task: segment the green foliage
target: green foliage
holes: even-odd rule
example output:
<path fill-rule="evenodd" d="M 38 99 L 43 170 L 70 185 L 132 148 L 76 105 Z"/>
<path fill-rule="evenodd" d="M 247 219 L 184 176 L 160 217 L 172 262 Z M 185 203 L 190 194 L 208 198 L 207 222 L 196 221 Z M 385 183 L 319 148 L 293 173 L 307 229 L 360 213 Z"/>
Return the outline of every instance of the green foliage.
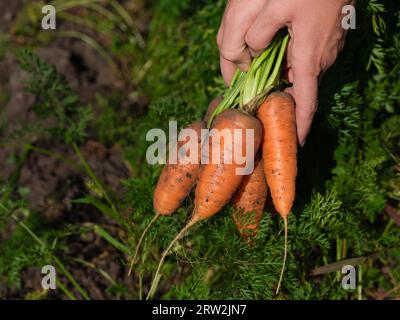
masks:
<path fill-rule="evenodd" d="M 173 249 L 162 269 L 160 284 L 155 298 L 204 299 L 358 299 L 358 292 L 342 290 L 340 274 L 328 273 L 317 277 L 309 275 L 315 267 L 376 252 L 378 257 L 357 267 L 363 279 L 359 284 L 363 297 L 377 288 L 389 290 L 400 281 L 400 273 L 398 269 L 400 240 L 398 228 L 383 211 L 388 201 L 399 209 L 400 191 L 400 104 L 400 26 L 394 0 L 365 0 L 358 2 L 357 30 L 350 32 L 344 53 L 321 85 L 319 110 L 306 147 L 299 152 L 300 165 L 296 203 L 289 221 L 289 256 L 281 293 L 277 298 L 274 294 L 283 258 L 283 224 L 279 216 L 266 209 L 258 234 L 251 247 L 236 232 L 229 206 L 215 217 L 196 226 Z M 101 117 L 91 123 L 99 138 L 106 143 L 118 143 L 123 145 L 125 156 L 133 166 L 134 176 L 124 181 L 125 192 L 117 207 L 123 214 L 120 240 L 98 227 L 96 232 L 120 251 L 127 254 L 133 251 L 125 246 L 128 242 L 134 248 L 141 233 L 153 217 L 152 195 L 161 167 L 148 165 L 145 158 L 147 148 L 151 142 L 146 141 L 146 133 L 153 128 L 168 130 L 168 120 L 177 120 L 180 128 L 202 116 L 209 101 L 224 88 L 219 74 L 218 55 L 215 39 L 225 1 L 160 0 L 153 4 L 154 13 L 146 48 L 140 62 L 150 67 L 133 79 L 150 99 L 151 103 L 145 114 L 137 118 L 119 107 L 120 99 L 114 97 L 100 101 Z M 40 98 L 36 108 L 39 117 L 55 119 L 56 125 L 45 129 L 66 142 L 82 141 L 88 122 L 78 98 L 52 68 L 31 53 L 25 51 L 20 58 L 21 64 L 30 75 L 29 90 Z M 186 222 L 193 208 L 193 195 L 189 195 L 176 214 L 158 219 L 143 242 L 138 263 L 134 267 L 132 280 L 136 285 L 131 297 L 143 298 L 148 289 L 162 251 Z M 12 285 L 18 285 L 18 273 L 27 266 L 31 256 L 48 257 L 40 246 L 27 246 L 26 232 L 19 227 L 10 240 L 0 245 L 0 274 L 10 273 Z M 63 236 L 52 232 L 30 215 L 24 221 L 48 244 Z M 20 197 L 4 197 L 3 221 L 10 220 L 10 213 L 27 205 Z M 103 203 L 99 192 L 98 198 L 87 197 L 79 201 L 91 204 L 104 214 L 112 217 L 116 213 L 109 203 Z M 123 295 L 125 289 L 115 284 L 108 291 Z M 389 266 L 390 276 L 382 271 Z"/>
<path fill-rule="evenodd" d="M 187 1 L 176 1 L 162 0 L 155 4 L 153 20 L 150 31 L 148 52 L 151 59 L 151 67 L 146 75 L 144 84 L 145 92 L 154 99 L 163 98 L 169 96 L 182 98 L 186 102 L 197 105 L 201 110 L 205 110 L 210 98 L 222 92 L 223 84 L 219 76 L 218 53 L 216 42 L 216 35 L 225 3 L 225 0 L 211 1 L 196 1 L 196 5 Z"/>
<path fill-rule="evenodd" d="M 46 126 L 43 122 L 43 130 L 48 132 L 53 136 L 67 143 L 80 142 L 84 139 L 86 134 L 85 130 L 91 118 L 92 112 L 91 108 L 80 103 L 79 97 L 70 87 L 64 78 L 58 74 L 54 67 L 48 64 L 30 50 L 21 50 L 18 57 L 21 68 L 28 73 L 29 77 L 26 84 L 27 90 L 36 96 L 39 100 L 35 106 L 35 113 L 42 119 L 54 119 L 56 122 L 54 126 Z"/>
<path fill-rule="evenodd" d="M 58 233 L 50 229 L 35 215 L 33 215 L 27 207 L 27 202 L 23 199 L 18 199 L 12 196 L 12 185 L 2 182 L 0 186 L 0 231 L 5 231 L 5 226 L 9 227 L 11 222 L 14 224 L 14 230 L 11 237 L 0 242 L 0 276 L 6 276 L 8 286 L 17 288 L 21 288 L 21 273 L 25 268 L 48 264 L 51 260 L 51 253 L 54 248 L 50 246 L 45 246 L 40 241 L 34 241 L 36 236 L 35 231 L 45 240 L 53 239 L 62 234 L 62 230 Z"/>
<path fill-rule="evenodd" d="M 142 35 L 139 31 L 144 19 L 142 15 L 146 3 L 142 0 L 137 0 L 134 4 L 136 19 L 132 18 L 129 11 L 116 0 L 96 1 L 57 0 L 52 2 L 57 11 L 57 31 L 42 30 L 41 23 L 43 16 L 42 11 L 45 1 L 36 0 L 26 2 L 18 13 L 13 24 L 12 33 L 18 36 L 18 43 L 33 45 L 46 45 L 58 38 L 72 38 L 83 42 L 94 49 L 110 66 L 120 76 L 125 80 L 129 80 L 131 68 L 137 73 L 145 67 L 138 62 L 142 59 L 141 55 L 145 46 L 145 42 Z M 130 59 L 134 55 L 137 59 Z"/>
<path fill-rule="evenodd" d="M 66 247 L 60 244 L 60 240 L 72 234 L 79 236 L 81 229 L 75 225 L 64 224 L 55 228 L 34 212 L 29 209 L 29 204 L 25 199 L 27 192 L 18 183 L 21 167 L 26 159 L 27 155 L 33 147 L 25 140 L 19 140 L 19 143 L 23 143 L 22 153 L 16 161 L 16 170 L 8 180 L 0 183 L 0 231 L 13 227 L 12 232 L 6 232 L 8 238 L 0 243 L 0 277 L 6 276 L 8 286 L 17 288 L 21 287 L 21 272 L 28 267 L 40 268 L 48 263 L 57 266 L 59 272 L 65 276 L 83 299 L 89 299 L 88 295 L 60 260 L 56 257 L 55 253 L 69 251 Z M 36 103 L 34 110 L 38 118 L 32 126 L 21 125 L 18 129 L 7 133 L 1 139 L 7 143 L 11 139 L 21 135 L 29 137 L 29 133 L 34 127 L 35 138 L 49 138 L 71 144 L 76 152 L 91 179 L 95 182 L 97 189 L 102 191 L 102 196 L 108 199 L 96 178 L 84 160 L 76 144 L 85 140 L 88 123 L 91 119 L 92 111 L 90 107 L 82 104 L 78 94 L 72 90 L 67 81 L 55 70 L 54 66 L 49 65 L 30 50 L 26 49 L 18 52 L 18 60 L 21 67 L 27 74 L 26 90 L 35 95 Z M 76 298 L 65 285 L 59 283 L 60 288 L 68 298 L 72 299 Z M 115 215 L 114 208 L 99 205 L 100 209 L 104 207 Z M 100 201 L 88 201 L 83 203 L 100 203 Z M 103 239 L 106 233 L 102 232 Z M 111 242 L 110 236 L 107 241 Z"/>
<path fill-rule="evenodd" d="M 308 143 L 312 143 L 317 135 L 329 136 L 332 142 L 328 147 L 333 151 L 331 159 L 322 157 L 318 144 L 303 151 L 305 158 L 327 159 L 330 164 L 330 179 L 323 181 L 321 190 L 307 190 L 308 181 L 298 181 L 298 193 L 305 196 L 299 198 L 289 221 L 289 260 L 283 283 L 281 298 L 300 299 L 357 299 L 357 292 L 342 290 L 336 273 L 311 278 L 310 273 L 313 268 L 328 263 L 377 251 L 379 255 L 378 261 L 358 268 L 363 274 L 362 289 L 368 289 L 378 285 L 388 289 L 388 279 L 382 274 L 380 262 L 388 256 L 394 261 L 394 248 L 400 245 L 398 230 L 383 213 L 385 203 L 392 199 L 393 189 L 399 190 L 394 157 L 399 152 L 398 137 L 400 130 L 398 123 L 400 78 L 397 71 L 399 60 L 398 39 L 400 30 L 389 14 L 398 15 L 384 9 L 382 1 L 359 2 L 360 28 L 353 37 L 350 35 L 345 54 L 329 74 L 326 87 L 322 86 L 318 121 Z M 282 261 L 283 249 L 282 223 L 278 217 L 266 212 L 256 241 L 251 248 L 238 236 L 227 209 L 195 228 L 177 245 L 163 268 L 158 297 L 170 298 L 203 299 L 213 298 L 266 299 L 274 298 L 274 291 Z M 160 1 L 150 35 L 150 54 L 153 64 L 148 72 L 146 86 L 148 94 L 155 99 L 161 97 L 193 102 L 203 108 L 222 83 L 217 80 L 218 60 L 215 44 L 215 36 L 224 3 L 207 1 L 193 12 L 188 12 L 185 3 L 167 8 Z M 154 272 L 160 252 L 176 234 L 177 220 L 182 226 L 192 208 L 192 196 L 174 216 L 160 219 L 153 228 L 143 249 L 142 264 L 143 272 Z M 147 174 L 131 183 L 125 199 L 127 203 L 135 203 L 139 210 L 132 215 L 132 220 L 141 222 L 137 232 L 144 229 L 151 218 L 151 192 L 159 172 L 159 167 L 149 167 L 144 161 L 140 167 Z M 137 136 L 143 142 L 145 128 L 165 128 L 168 117 L 156 113 L 155 109 L 165 110 L 161 105 L 152 104 L 148 114 L 138 121 L 143 125 Z M 213 28 L 210 37 L 198 47 L 200 37 L 208 37 L 208 28 Z M 146 142 L 137 146 L 143 153 L 137 155 L 143 158 Z M 316 166 L 324 169 L 327 164 L 315 161 Z M 304 170 L 308 171 L 311 164 L 304 163 Z M 392 7 L 392 1 L 386 1 L 386 5 Z M 318 176 L 313 182 L 319 186 Z M 363 56 L 355 62 L 361 51 Z M 214 83 L 215 90 L 208 87 Z M 392 30 L 390 36 L 385 30 Z M 162 61 L 168 61 L 167 67 Z"/>
<path fill-rule="evenodd" d="M 342 137 L 342 139 L 346 137 L 347 138 L 354 134 L 358 128 L 358 125 L 360 121 L 360 114 L 359 110 L 363 101 L 357 91 L 358 89 L 358 83 L 353 83 L 344 85 L 340 93 L 336 93 L 334 96 L 334 103 L 331 109 L 331 113 L 328 118 L 330 125 L 334 128 L 339 130 Z"/>
<path fill-rule="evenodd" d="M 386 26 L 385 22 L 381 16 L 381 14 L 385 12 L 385 6 L 381 3 L 380 3 L 376 0 L 370 0 L 368 3 L 367 9 L 370 14 L 372 14 L 372 26 L 373 30 L 377 35 L 381 35 L 385 32 Z"/>

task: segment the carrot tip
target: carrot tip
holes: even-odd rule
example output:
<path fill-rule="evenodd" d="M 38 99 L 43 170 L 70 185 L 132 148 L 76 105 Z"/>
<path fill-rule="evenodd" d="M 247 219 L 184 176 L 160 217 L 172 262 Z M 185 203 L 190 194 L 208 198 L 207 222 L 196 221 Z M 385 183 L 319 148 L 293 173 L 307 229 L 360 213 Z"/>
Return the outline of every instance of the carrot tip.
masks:
<path fill-rule="evenodd" d="M 161 268 L 167 255 L 172 248 L 186 233 L 193 225 L 199 221 L 199 219 L 194 216 L 193 216 L 170 243 L 169 245 L 164 251 L 159 262 L 156 272 L 151 285 L 150 289 L 146 298 L 146 300 L 150 299 L 150 297 L 152 297 L 156 290 L 158 285 L 160 274 Z"/>
<path fill-rule="evenodd" d="M 285 242 L 284 247 L 284 256 L 283 263 L 279 280 L 275 294 L 278 295 L 280 290 L 284 272 L 286 265 L 287 258 L 288 236 L 288 217 L 286 216 L 282 216 L 284 223 Z"/>
<path fill-rule="evenodd" d="M 135 264 L 142 241 L 144 240 L 145 236 L 150 228 L 157 220 L 159 218 L 160 214 L 157 213 L 153 218 L 149 224 L 147 226 L 139 239 L 134 255 L 130 261 L 130 265 L 128 273 L 128 276 L 130 276 L 133 268 L 134 263 Z"/>

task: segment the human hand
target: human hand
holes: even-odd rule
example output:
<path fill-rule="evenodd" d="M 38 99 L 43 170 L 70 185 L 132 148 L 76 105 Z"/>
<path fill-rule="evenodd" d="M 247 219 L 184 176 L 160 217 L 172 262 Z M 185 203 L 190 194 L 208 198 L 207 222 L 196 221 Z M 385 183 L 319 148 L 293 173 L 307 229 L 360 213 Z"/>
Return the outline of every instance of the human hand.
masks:
<path fill-rule="evenodd" d="M 286 90 L 292 94 L 296 102 L 296 118 L 299 144 L 304 145 L 306 137 L 310 129 L 313 117 L 317 107 L 317 99 L 318 83 L 322 75 L 334 62 L 338 54 L 343 49 L 346 32 L 342 27 L 341 23 L 343 16 L 341 12 L 344 5 L 353 4 L 353 0 L 229 0 L 222 21 L 217 38 L 220 54 L 221 71 L 226 83 L 230 82 L 237 67 L 243 71 L 247 71 L 253 57 L 260 55 L 269 44 L 279 29 L 287 26 L 290 36 L 287 52 L 287 58 L 288 80 L 294 85 Z"/>

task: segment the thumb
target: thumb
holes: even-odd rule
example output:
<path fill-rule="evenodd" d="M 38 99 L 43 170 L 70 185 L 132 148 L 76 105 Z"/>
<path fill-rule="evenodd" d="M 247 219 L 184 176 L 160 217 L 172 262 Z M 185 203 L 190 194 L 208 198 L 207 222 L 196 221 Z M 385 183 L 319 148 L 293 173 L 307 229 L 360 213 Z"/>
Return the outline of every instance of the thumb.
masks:
<path fill-rule="evenodd" d="M 297 132 L 299 143 L 302 147 L 304 145 L 306 138 L 310 130 L 314 115 L 317 108 L 318 77 L 311 72 L 312 68 L 304 64 L 300 67 L 293 66 L 292 70 L 293 74 L 293 87 L 287 89 L 288 92 L 291 93 L 296 103 L 296 118 Z"/>

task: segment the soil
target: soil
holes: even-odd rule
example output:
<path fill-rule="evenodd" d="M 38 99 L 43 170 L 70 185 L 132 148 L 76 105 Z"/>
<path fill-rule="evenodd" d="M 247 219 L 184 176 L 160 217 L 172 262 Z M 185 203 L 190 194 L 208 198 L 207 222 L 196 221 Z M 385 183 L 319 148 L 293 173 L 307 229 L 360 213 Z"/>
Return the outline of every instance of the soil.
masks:
<path fill-rule="evenodd" d="M 32 142 L 34 147 L 50 151 L 51 155 L 35 151 L 30 151 L 19 172 L 18 184 L 29 191 L 28 196 L 31 212 L 39 215 L 55 228 L 68 224 L 82 225 L 99 224 L 105 227 L 112 235 L 118 232 L 114 222 L 108 219 L 92 206 L 71 204 L 71 200 L 79 198 L 91 192 L 87 187 L 87 176 L 79 165 L 79 161 L 71 147 L 51 141 L 38 139 Z M 57 39 L 47 47 L 37 49 L 36 53 L 48 62 L 55 65 L 58 72 L 64 75 L 71 85 L 80 94 L 82 101 L 92 103 L 96 108 L 95 97 L 98 92 L 117 92 L 124 95 L 133 90 L 128 83 L 118 78 L 110 67 L 95 50 L 78 40 L 68 39 Z M 105 290 L 110 286 L 110 282 L 99 274 L 92 266 L 102 270 L 118 283 L 122 283 L 129 289 L 133 282 L 127 275 L 127 271 L 122 260 L 127 258 L 91 230 L 90 231 L 79 237 L 75 235 L 65 239 L 68 250 L 67 256 L 81 259 L 92 264 L 90 268 L 69 260 L 68 266 L 75 279 L 89 292 L 92 299 L 107 299 L 117 296 Z M 35 103 L 35 98 L 24 91 L 23 84 L 26 75 L 19 69 L 14 56 L 8 53 L 0 63 L 0 88 L 8 92 L 8 98 L 3 110 L 9 129 L 18 123 L 31 123 L 36 119 L 32 109 Z M 112 190 L 115 195 L 119 196 L 124 192 L 120 181 L 127 178 L 131 175 L 129 165 L 124 161 L 121 149 L 118 145 L 110 146 L 103 146 L 94 136 L 79 148 L 99 179 Z M 21 289 L 10 289 L 0 280 L 0 297 L 13 298 L 25 298 L 28 293 L 40 291 L 42 275 L 39 268 L 33 267 L 23 271 Z M 7 180 L 14 172 L 17 166 L 15 162 L 10 160 L 16 154 L 21 154 L 21 148 L 17 144 L 0 148 L 0 176 Z M 8 32 L 18 12 L 22 8 L 24 1 L 18 0 L 9 2 L 0 2 L 0 32 Z M 145 107 L 143 101 L 131 101 L 127 100 L 126 105 L 120 106 L 131 109 L 133 115 Z M 49 291 L 46 298 L 57 299 L 67 298 L 61 290 Z M 0 237 L 5 240 L 13 228 L 11 225 Z M 82 296 L 71 287 L 70 289 L 78 297 Z"/>

